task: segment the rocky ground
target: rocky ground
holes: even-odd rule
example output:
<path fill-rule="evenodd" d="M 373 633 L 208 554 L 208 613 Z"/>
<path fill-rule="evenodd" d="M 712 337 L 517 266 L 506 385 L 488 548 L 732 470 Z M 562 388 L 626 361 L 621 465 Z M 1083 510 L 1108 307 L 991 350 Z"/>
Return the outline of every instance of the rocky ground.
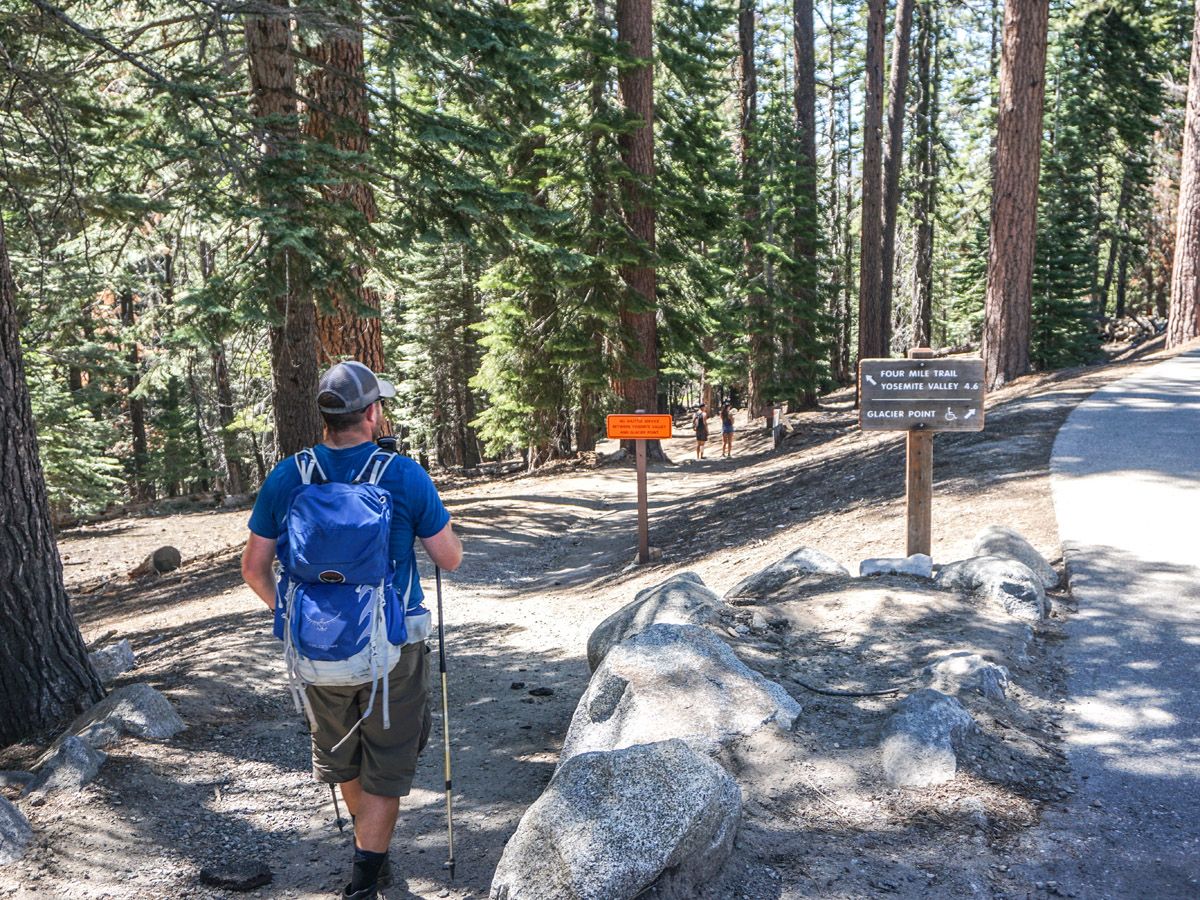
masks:
<path fill-rule="evenodd" d="M 393 857 L 404 881 L 386 897 L 484 897 L 505 841 L 550 779 L 575 705 L 587 684 L 586 642 L 594 626 L 644 588 L 683 570 L 695 571 L 719 593 L 800 545 L 818 548 L 856 572 L 861 558 L 903 553 L 903 437 L 858 432 L 849 396 L 842 392 L 816 412 L 789 416 L 792 431 L 777 453 L 762 438 L 739 432 L 733 460 L 694 461 L 685 431 L 666 447 L 672 463 L 651 466 L 651 541 L 664 550 L 661 562 L 634 568 L 632 466 L 564 466 L 549 475 L 456 483 L 445 492 L 468 551 L 463 569 L 446 582 L 455 774 L 457 879 L 447 882 L 441 756 L 434 747 L 425 753 L 414 792 L 404 803 Z M 905 578 L 867 582 L 819 582 L 762 605 L 770 633 L 729 636 L 747 662 L 783 684 L 803 706 L 794 741 L 758 735 L 737 751 L 747 814 L 732 860 L 710 892 L 718 897 L 1023 896 L 1037 889 L 1009 878 L 1014 838 L 1068 791 L 1055 729 L 1061 695 L 1060 622 L 1072 612 L 1066 594 L 1052 595 L 1051 617 L 1028 638 L 992 609 L 940 611 L 934 597 L 918 616 L 887 611 L 930 590 Z M 336 829 L 329 793 L 310 780 L 305 729 L 282 688 L 280 656 L 265 609 L 240 582 L 236 558 L 245 534 L 245 510 L 117 520 L 62 533 L 61 551 L 84 637 L 131 640 L 139 665 L 115 683 L 149 682 L 170 697 L 189 728 L 165 743 L 127 739 L 114 748 L 96 780 L 75 795 L 24 808 L 37 832 L 36 847 L 21 861 L 0 869 L 0 894 L 18 897 L 235 897 L 198 881 L 202 866 L 262 859 L 275 876 L 257 897 L 329 897 L 345 881 L 350 838 Z M 938 436 L 935 453 L 934 560 L 940 564 L 969 556 L 974 533 L 991 522 L 1017 528 L 1052 562 L 1060 556 L 1046 475 L 1053 435 L 1075 402 L 1141 362 L 1030 377 L 990 397 L 986 432 Z M 966 643 L 1002 656 L 1014 676 L 1007 705 L 972 698 L 968 705 L 981 727 L 954 782 L 918 792 L 893 789 L 879 779 L 879 731 L 898 695 L 851 697 L 818 694 L 800 684 L 850 691 L 901 687 L 932 648 Z M 122 575 L 163 542 L 183 550 L 184 568 L 165 577 L 129 583 Z M 0 753 L 0 770 L 27 767 L 53 735 Z"/>

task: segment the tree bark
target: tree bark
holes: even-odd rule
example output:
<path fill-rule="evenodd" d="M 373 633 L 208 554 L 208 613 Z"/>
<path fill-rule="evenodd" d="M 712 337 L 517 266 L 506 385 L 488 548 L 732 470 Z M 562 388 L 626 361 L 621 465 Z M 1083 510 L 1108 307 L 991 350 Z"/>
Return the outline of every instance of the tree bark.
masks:
<path fill-rule="evenodd" d="M 746 402 L 750 419 L 763 414 L 764 403 L 763 392 L 764 383 L 769 376 L 765 314 L 765 299 L 761 288 L 762 270 L 755 249 L 755 238 L 759 223 L 759 208 L 758 165 L 754 151 L 754 134 L 757 123 L 757 73 L 755 55 L 756 12 L 754 0 L 741 0 L 738 15 L 739 73 L 739 156 L 742 190 L 743 262 L 747 291 L 745 304 L 748 345 Z"/>
<path fill-rule="evenodd" d="M 656 320 L 655 215 L 651 193 L 655 172 L 654 151 L 653 36 L 651 0 L 618 0 L 616 7 L 617 37 L 637 63 L 622 68 L 617 79 L 625 113 L 640 123 L 619 138 L 622 160 L 631 174 L 620 182 L 624 216 L 630 234 L 640 247 L 638 263 L 623 265 L 620 275 L 629 289 L 629 298 L 621 303 L 620 320 L 632 344 L 630 358 L 623 366 L 618 385 L 618 391 L 627 410 L 643 409 L 649 412 L 658 412 L 658 361 Z M 662 455 L 657 443 L 653 454 Z"/>
<path fill-rule="evenodd" d="M 992 390 L 1029 371 L 1030 312 L 1037 217 L 1037 194 L 1041 152 L 1048 11 L 1048 0 L 1010 0 L 1005 7 L 1001 55 L 999 101 L 989 241 L 988 273 L 983 344 L 987 384 Z"/>
<path fill-rule="evenodd" d="M 0 630 L 0 748 L 45 730 L 101 698 L 104 692 L 92 668 L 63 584 L 62 567 L 52 527 L 28 389 L 25 379 L 16 308 L 16 295 L 0 216 L 0 419 L 5 423 L 0 432 L 0 548 L 0 616 L 5 624 Z"/>
<path fill-rule="evenodd" d="M 881 194 L 882 73 L 886 3 L 882 0 L 868 0 L 868 15 L 865 58 L 866 92 L 863 114 L 862 189 L 859 299 L 859 329 L 858 352 L 859 359 L 884 357 L 888 356 L 881 308 L 882 276 Z"/>
<path fill-rule="evenodd" d="M 384 369 L 379 294 L 364 283 L 366 261 L 374 254 L 374 247 L 365 239 L 379 214 L 371 185 L 365 180 L 362 162 L 369 151 L 369 126 L 364 69 L 362 10 L 358 0 L 351 0 L 343 11 L 330 11 L 322 25 L 322 41 L 304 53 L 314 70 L 304 81 L 307 95 L 305 133 L 325 147 L 334 167 L 321 192 L 328 205 L 350 209 L 367 227 L 355 228 L 347 246 L 330 248 L 333 253 L 345 256 L 344 277 L 322 289 L 316 315 L 322 368 L 345 359 L 356 359 L 378 373 Z M 347 154 L 359 157 L 354 163 L 337 158 Z"/>
<path fill-rule="evenodd" d="M 795 66 L 794 111 L 797 146 L 797 188 L 795 216 L 798 226 L 793 252 L 798 268 L 796 306 L 801 312 L 791 318 L 791 351 L 787 356 L 788 384 L 796 386 L 803 380 L 806 386 L 791 399 L 798 408 L 813 408 L 817 401 L 815 380 L 811 377 L 803 378 L 800 355 L 813 336 L 815 325 L 811 318 L 817 308 L 818 244 L 818 206 L 817 185 L 815 38 L 813 0 L 793 0 L 793 46 Z"/>
<path fill-rule="evenodd" d="M 884 181 L 881 264 L 880 315 L 883 346 L 890 352 L 894 279 L 896 227 L 899 201 L 899 184 L 903 155 L 903 135 L 914 0 L 897 0 L 895 15 L 896 19 L 888 91 L 888 139 L 884 149 L 883 164 Z"/>
<path fill-rule="evenodd" d="M 1170 293 L 1166 346 L 1171 349 L 1200 335 L 1200 0 L 1197 0 L 1192 46 L 1187 97 L 1179 198 L 1177 212 L 1175 248 Z"/>
<path fill-rule="evenodd" d="M 919 187 L 914 213 L 916 221 L 915 272 L 913 296 L 913 318 L 914 324 L 913 347 L 932 347 L 932 317 L 934 222 L 937 205 L 937 93 L 940 73 L 933 71 L 932 61 L 936 53 L 937 27 L 932 0 L 926 0 L 921 4 L 917 57 L 918 102 L 915 119 L 915 159 Z"/>
<path fill-rule="evenodd" d="M 270 329 L 273 388 L 273 407 L 278 451 L 283 457 L 320 441 L 324 427 L 315 402 L 318 382 L 316 318 L 303 260 L 283 244 L 285 236 L 277 226 L 266 225 L 266 281 L 271 291 L 276 321 Z M 283 213 L 284 228 L 300 223 L 303 214 L 296 196 L 286 188 L 301 179 L 293 158 L 299 142 L 296 86 L 288 0 L 265 0 L 261 14 L 246 17 L 245 32 L 256 137 L 260 145 L 259 200 L 265 209 Z"/>
<path fill-rule="evenodd" d="M 122 323 L 125 329 L 129 343 L 126 359 L 128 370 L 125 376 L 127 402 L 131 431 L 133 481 L 131 495 L 135 501 L 149 500 L 153 495 L 153 485 L 146 479 L 149 460 L 144 400 L 133 395 L 140 381 L 141 362 L 138 341 L 132 330 L 136 324 L 135 297 L 131 289 L 123 288 L 120 295 L 120 307 Z"/>
<path fill-rule="evenodd" d="M 835 79 L 837 54 L 837 43 L 834 37 L 839 28 L 835 3 L 830 0 L 827 18 L 829 34 L 828 46 L 830 79 L 828 89 L 827 121 L 829 153 L 830 211 L 828 229 L 832 242 L 832 258 L 838 261 L 839 274 L 841 269 L 840 262 L 846 251 L 842 238 L 841 223 L 842 219 L 840 177 L 840 155 L 837 143 L 837 94 L 838 86 Z M 843 366 L 844 350 L 842 297 L 845 287 L 835 279 L 835 288 L 830 297 L 829 309 L 833 326 L 833 339 L 830 345 L 830 369 L 836 383 L 846 383 L 848 375 Z"/>

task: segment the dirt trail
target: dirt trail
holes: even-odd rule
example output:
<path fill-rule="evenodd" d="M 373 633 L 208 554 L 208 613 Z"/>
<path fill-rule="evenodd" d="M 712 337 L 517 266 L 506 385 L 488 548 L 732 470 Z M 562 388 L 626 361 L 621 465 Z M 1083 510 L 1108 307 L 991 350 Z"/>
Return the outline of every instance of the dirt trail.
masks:
<path fill-rule="evenodd" d="M 770 452 L 765 438 L 738 434 L 734 459 L 694 461 L 688 434 L 681 429 L 666 450 L 675 463 L 651 466 L 651 542 L 665 551 L 660 564 L 632 568 L 635 547 L 633 466 L 619 465 L 469 484 L 443 493 L 464 538 L 466 561 L 445 586 L 451 675 L 451 730 L 455 751 L 457 882 L 448 886 L 440 868 L 445 857 L 441 757 L 435 746 L 424 753 L 413 794 L 404 801 L 392 856 L 407 885 L 387 891 L 387 897 L 484 897 L 504 842 L 551 776 L 570 715 L 587 682 L 586 638 L 597 623 L 642 588 L 689 568 L 719 592 L 801 544 L 820 548 L 856 571 L 859 558 L 903 553 L 903 438 L 859 433 L 845 395 L 823 411 L 790 417 L 796 429 L 779 452 Z M 112 629 L 133 643 L 140 666 L 117 682 L 144 681 L 167 692 L 190 727 L 165 745 L 129 741 L 116 747 L 98 779 L 74 800 L 29 809 L 40 849 L 0 872 L 0 893 L 18 897 L 236 897 L 197 884 L 198 870 L 213 863 L 263 857 L 274 869 L 275 880 L 256 897 L 323 898 L 340 888 L 348 870 L 349 837 L 336 831 L 328 790 L 310 780 L 306 731 L 282 688 L 280 655 L 266 610 L 240 582 L 237 563 L 247 512 L 220 512 L 112 522 L 63 534 L 61 547 L 81 629 L 89 640 Z M 994 521 L 1017 527 L 1051 560 L 1060 555 L 1045 470 L 1054 433 L 1070 408 L 1098 385 L 1129 372 L 1128 365 L 1028 379 L 992 398 L 986 433 L 938 437 L 935 459 L 934 549 L 939 563 L 964 556 L 978 527 Z M 118 578 L 162 542 L 181 548 L 186 566 L 161 580 L 131 585 Z M 806 881 L 801 869 L 784 880 L 745 878 L 749 897 L 841 896 Z M 742 850 L 736 864 L 749 872 L 782 846 L 803 845 L 799 827 L 780 822 L 774 850 Z M 27 764 L 36 748 L 23 745 L 0 754 L 0 769 Z M 858 855 L 851 840 L 821 852 Z M 551 697 L 529 696 L 535 686 L 554 689 Z"/>

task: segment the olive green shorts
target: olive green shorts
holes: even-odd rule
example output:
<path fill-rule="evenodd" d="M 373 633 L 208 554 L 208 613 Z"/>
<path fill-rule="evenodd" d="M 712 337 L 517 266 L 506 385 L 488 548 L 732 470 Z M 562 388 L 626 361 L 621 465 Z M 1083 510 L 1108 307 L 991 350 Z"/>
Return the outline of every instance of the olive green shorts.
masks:
<path fill-rule="evenodd" d="M 382 685 L 377 692 L 375 709 L 350 738 L 336 750 L 332 749 L 360 719 L 369 701 L 372 685 L 346 686 L 308 686 L 306 692 L 317 725 L 312 735 L 313 771 L 317 781 L 336 784 L 358 779 L 365 792 L 386 797 L 399 797 L 408 795 L 415 774 L 418 756 L 428 741 L 432 723 L 429 705 L 429 669 L 425 642 L 404 646 L 400 660 L 389 675 L 390 729 L 384 729 L 382 712 L 383 698 Z"/>

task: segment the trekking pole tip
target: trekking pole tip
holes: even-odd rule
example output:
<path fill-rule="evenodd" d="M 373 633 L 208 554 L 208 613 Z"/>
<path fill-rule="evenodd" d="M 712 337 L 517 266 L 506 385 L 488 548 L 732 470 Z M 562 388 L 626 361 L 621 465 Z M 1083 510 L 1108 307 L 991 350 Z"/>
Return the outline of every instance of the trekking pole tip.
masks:
<path fill-rule="evenodd" d="M 443 864 L 443 869 L 448 871 L 450 880 L 454 880 L 455 874 L 455 863 L 453 859 L 450 859 Z"/>

